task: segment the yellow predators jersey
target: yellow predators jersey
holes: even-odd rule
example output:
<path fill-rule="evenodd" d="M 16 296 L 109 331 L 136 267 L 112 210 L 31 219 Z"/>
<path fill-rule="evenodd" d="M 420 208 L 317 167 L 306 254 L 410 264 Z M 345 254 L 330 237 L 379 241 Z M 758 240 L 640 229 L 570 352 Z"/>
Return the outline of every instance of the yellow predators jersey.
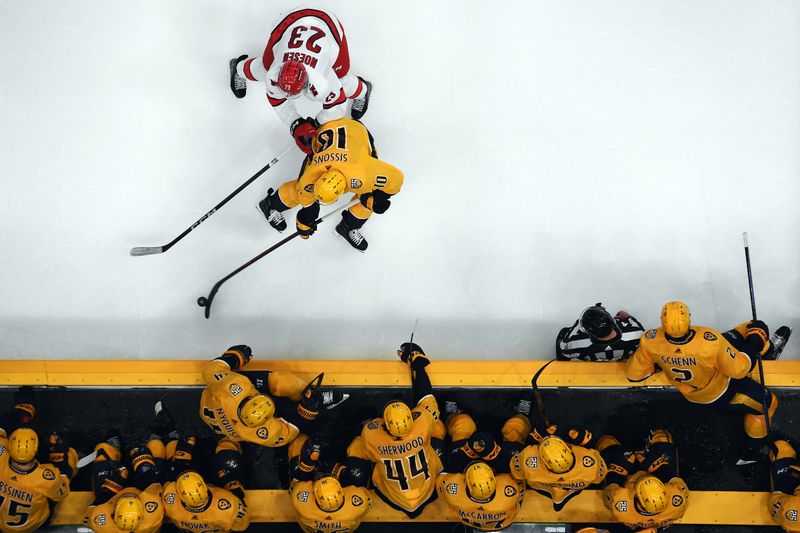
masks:
<path fill-rule="evenodd" d="M 718 399 L 727 389 L 731 378 L 743 378 L 748 374 L 751 366 L 751 359 L 747 354 L 736 349 L 716 330 L 704 327 L 692 327 L 687 339 L 679 344 L 668 341 L 662 328 L 648 330 L 641 338 L 639 347 L 629 360 L 626 367 L 626 376 L 633 381 L 640 381 L 655 372 L 654 365 L 658 365 L 672 384 L 691 402 L 706 404 Z"/>
<path fill-rule="evenodd" d="M 396 194 L 403 185 L 403 173 L 393 166 L 378 159 L 368 132 L 365 125 L 348 117 L 328 122 L 321 126 L 313 143 L 313 153 L 305 162 L 302 174 L 298 182 L 298 198 L 302 206 L 308 206 L 315 203 L 314 184 L 321 175 L 330 170 L 338 170 L 344 175 L 347 181 L 345 192 L 360 195 L 379 189 L 390 195 Z"/>
<path fill-rule="evenodd" d="M 442 468 L 441 460 L 432 447 L 430 441 L 434 426 L 439 416 L 438 405 L 435 398 L 430 395 L 423 398 L 415 408 L 411 410 L 414 421 L 408 435 L 403 438 L 396 438 L 387 432 L 382 418 L 374 419 L 365 425 L 361 434 L 366 458 L 375 463 L 372 478 L 373 483 L 380 492 L 396 505 L 408 511 L 412 512 L 429 499 L 435 489 L 435 481 Z"/>
<path fill-rule="evenodd" d="M 351 533 L 356 530 L 371 507 L 372 503 L 369 491 L 365 488 L 353 486 L 343 487 L 344 503 L 341 508 L 333 512 L 328 512 L 319 508 L 315 501 L 312 481 L 295 481 L 290 488 L 291 500 L 297 515 L 298 522 L 304 532 L 309 533 Z"/>
<path fill-rule="evenodd" d="M 518 480 L 526 482 L 531 488 L 548 492 L 555 503 L 561 503 L 572 494 L 604 479 L 607 472 L 606 464 L 597 450 L 590 449 L 575 445 L 569 445 L 575 457 L 574 466 L 567 472 L 560 474 L 554 473 L 547 469 L 539 454 L 539 445 L 529 445 L 511 459 L 510 464 L 511 475 Z"/>
<path fill-rule="evenodd" d="M 773 492 L 770 497 L 769 502 L 770 505 L 769 510 L 774 521 L 783 528 L 786 532 L 800 532 L 800 494 L 790 495 L 779 492 Z"/>
<path fill-rule="evenodd" d="M 126 488 L 106 502 L 89 510 L 88 524 L 95 533 L 122 533 L 123 530 L 119 529 L 114 520 L 114 512 L 117 500 L 125 494 L 135 494 L 143 504 L 144 514 L 141 524 L 136 528 L 135 533 L 154 533 L 160 530 L 164 516 L 164 508 L 161 502 L 161 492 L 162 488 L 159 483 L 154 483 L 141 492 L 137 489 L 132 487 Z"/>
<path fill-rule="evenodd" d="M 38 464 L 28 472 L 23 472 L 14 468 L 10 463 L 10 454 L 7 448 L 8 442 L 6 438 L 0 438 L 0 530 L 4 533 L 25 533 L 35 531 L 50 517 L 49 500 L 60 501 L 69 494 L 69 480 L 52 464 Z"/>
<path fill-rule="evenodd" d="M 164 486 L 163 495 L 163 503 L 166 516 L 177 528 L 188 533 L 213 533 L 233 531 L 243 531 L 247 529 L 249 522 L 245 505 L 237 496 L 224 489 L 208 485 L 210 498 L 206 507 L 200 510 L 193 510 L 186 507 L 182 502 L 177 492 L 175 482 L 169 482 Z"/>
<path fill-rule="evenodd" d="M 278 416 L 272 417 L 260 427 L 251 428 L 244 425 L 238 417 L 238 407 L 245 398 L 258 394 L 257 390 L 248 378 L 231 370 L 225 362 L 218 360 L 213 360 L 203 369 L 203 378 L 207 386 L 201 395 L 200 416 L 217 434 L 229 437 L 236 441 L 243 441 L 269 447 L 278 447 L 286 445 L 298 435 L 298 429 Z M 270 391 L 273 395 L 288 397 L 297 401 L 305 384 L 293 375 L 285 372 L 271 372 L 269 378 Z"/>
<path fill-rule="evenodd" d="M 497 531 L 510 525 L 513 521 L 522 504 L 524 496 L 524 486 L 508 474 L 500 474 L 496 476 L 496 491 L 494 497 L 486 503 L 481 503 L 472 499 L 468 493 L 464 474 L 442 474 L 438 477 L 437 490 L 440 497 L 444 499 L 463 524 L 485 531 Z"/>
<path fill-rule="evenodd" d="M 614 484 L 607 486 L 603 491 L 606 505 L 618 521 L 633 529 L 640 528 L 658 528 L 667 527 L 685 514 L 689 499 L 689 489 L 683 480 L 679 478 L 674 478 L 664 485 L 667 492 L 667 505 L 664 511 L 656 515 L 649 516 L 641 513 L 635 501 L 635 484 L 638 479 L 649 474 L 645 472 L 637 472 L 629 477 L 624 487 Z"/>

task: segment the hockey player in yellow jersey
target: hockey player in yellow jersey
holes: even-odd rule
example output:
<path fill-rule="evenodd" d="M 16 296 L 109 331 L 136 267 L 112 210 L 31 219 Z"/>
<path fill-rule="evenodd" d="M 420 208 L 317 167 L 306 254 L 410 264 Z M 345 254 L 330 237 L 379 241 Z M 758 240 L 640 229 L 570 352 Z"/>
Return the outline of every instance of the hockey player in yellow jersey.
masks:
<path fill-rule="evenodd" d="M 369 481 L 369 471 L 358 464 L 352 465 L 346 461 L 335 466 L 331 474 L 323 474 L 319 472 L 320 446 L 305 435 L 301 435 L 289 445 L 288 452 L 292 479 L 289 490 L 291 502 L 294 507 L 300 527 L 305 533 L 351 533 L 355 531 L 371 508 L 372 502 L 370 493 L 366 487 Z"/>
<path fill-rule="evenodd" d="M 163 494 L 163 503 L 166 517 L 179 529 L 188 533 L 224 533 L 230 531 L 245 531 L 250 523 L 245 500 L 245 491 L 242 483 L 241 448 L 239 443 L 224 437 L 217 444 L 211 468 L 216 485 L 208 483 L 200 473 L 189 465 L 190 469 L 174 473 L 178 476 L 164 485 Z"/>
<path fill-rule="evenodd" d="M 757 360 L 757 355 L 767 353 L 771 349 L 767 325 L 760 321 L 752 321 L 723 334 L 711 328 L 692 325 L 688 307 L 678 300 L 665 303 L 661 314 L 662 327 L 649 330 L 642 336 L 640 346 L 626 364 L 626 377 L 632 381 L 642 381 L 659 369 L 663 370 L 666 377 L 691 403 L 722 406 L 744 413 L 744 430 L 748 437 L 747 446 L 739 465 L 755 461 L 766 448 L 767 429 L 762 404 L 764 390 L 758 382 L 749 377 Z M 771 419 L 778 405 L 777 396 L 769 392 L 769 415 Z"/>
<path fill-rule="evenodd" d="M 296 438 L 300 431 L 315 420 L 322 405 L 329 409 L 346 400 L 348 396 L 336 391 L 323 394 L 318 391 L 321 375 L 309 385 L 289 372 L 265 372 L 260 374 L 266 377 L 259 380 L 259 387 L 255 386 L 248 377 L 236 371 L 248 363 L 252 357 L 251 349 L 244 345 L 237 345 L 230 348 L 221 356 L 213 360 L 203 369 L 202 375 L 206 388 L 201 395 L 200 418 L 218 434 L 236 441 L 244 441 L 268 447 L 278 447 L 287 445 Z M 284 404 L 277 409 L 279 401 Z"/>
<path fill-rule="evenodd" d="M 606 462 L 609 470 L 606 480 L 606 486 L 603 491 L 604 501 L 616 520 L 634 530 L 666 528 L 685 514 L 689 501 L 689 491 L 687 485 L 677 474 L 677 454 L 670 433 L 662 428 L 651 432 L 646 442 L 644 454 L 624 450 L 618 439 L 608 435 L 601 437 L 598 441 L 598 448 Z"/>
<path fill-rule="evenodd" d="M 507 527 L 513 522 L 524 498 L 524 486 L 507 473 L 496 474 L 488 464 L 482 461 L 474 461 L 461 473 L 443 473 L 439 475 L 437 483 L 437 492 L 447 503 L 453 512 L 463 524 L 484 531 L 498 531 Z"/>
<path fill-rule="evenodd" d="M 207 484 L 202 476 L 197 471 L 187 470 L 178 476 L 177 480 L 166 484 L 163 491 L 163 502 L 167 518 L 180 530 L 189 533 L 225 533 L 231 531 L 245 531 L 249 524 L 246 506 L 242 500 L 231 492 L 222 488 Z"/>
<path fill-rule="evenodd" d="M 451 442 L 444 472 L 439 475 L 437 482 L 437 491 L 461 522 L 468 526 L 485 531 L 499 531 L 512 523 L 523 502 L 525 485 L 508 474 L 510 454 L 519 450 L 515 447 L 503 449 L 487 431 L 479 431 L 471 416 L 463 412 L 455 401 L 446 401 L 447 413 L 446 426 Z"/>
<path fill-rule="evenodd" d="M 287 227 L 282 212 L 297 206 L 301 206 L 296 218 L 296 226 L 302 237 L 307 238 L 314 233 L 321 204 L 333 204 L 345 193 L 352 193 L 359 203 L 344 211 L 342 220 L 335 229 L 350 245 L 362 252 L 367 249 L 367 242 L 359 230 L 373 213 L 383 214 L 391 205 L 391 197 L 399 192 L 403 184 L 403 174 L 399 169 L 379 159 L 372 136 L 363 124 L 353 119 L 343 118 L 325 123 L 320 127 L 312 144 L 313 151 L 304 161 L 298 179 L 285 182 L 277 191 L 269 190 L 267 195 L 258 205 L 271 226 L 281 232 Z"/>
<path fill-rule="evenodd" d="M 50 438 L 50 463 L 39 463 L 36 459 L 39 447 L 39 436 L 32 428 L 22 425 L 30 423 L 37 414 L 31 388 L 23 388 L 15 394 L 15 405 L 12 411 L 3 415 L 0 421 L 3 425 L 0 429 L 0 530 L 4 533 L 26 533 L 34 531 L 48 522 L 51 517 L 51 506 L 69 495 L 69 482 L 76 468 L 77 453 L 55 435 Z"/>
<path fill-rule="evenodd" d="M 593 437 L 589 431 L 574 428 L 560 429 L 558 425 L 543 421 L 537 421 L 536 425 L 532 427 L 528 408 L 520 411 L 504 423 L 502 430 L 503 440 L 526 446 L 510 459 L 510 471 L 512 476 L 527 485 L 536 492 L 551 499 L 554 510 L 561 511 L 567 503 L 584 489 L 603 480 L 607 471 L 606 465 L 598 451 L 588 447 Z"/>
<path fill-rule="evenodd" d="M 402 361 L 408 363 L 411 369 L 413 395 L 416 405 L 412 410 L 402 401 L 393 401 L 385 406 L 382 417 L 371 420 L 363 428 L 361 435 L 355 439 L 348 448 L 347 454 L 351 460 L 358 459 L 374 463 L 372 474 L 373 486 L 377 495 L 392 507 L 402 511 L 411 518 L 419 516 L 425 506 L 436 498 L 436 479 L 442 468 L 443 439 L 446 431 L 443 424 L 439 419 L 439 409 L 425 368 L 430 362 L 418 344 L 404 343 L 398 353 Z"/>
<path fill-rule="evenodd" d="M 769 498 L 769 511 L 774 521 L 788 532 L 800 532 L 800 466 L 795 449 L 788 441 L 781 439 L 775 441 L 770 454 L 770 458 L 772 462 L 772 477 L 774 484 L 774 489 Z"/>

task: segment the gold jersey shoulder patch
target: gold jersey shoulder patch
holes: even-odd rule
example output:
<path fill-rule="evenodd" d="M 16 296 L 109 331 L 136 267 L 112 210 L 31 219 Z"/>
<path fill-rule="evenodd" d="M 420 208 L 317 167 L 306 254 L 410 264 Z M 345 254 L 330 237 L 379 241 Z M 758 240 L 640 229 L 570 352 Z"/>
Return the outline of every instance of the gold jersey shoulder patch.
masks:
<path fill-rule="evenodd" d="M 647 331 L 646 330 L 645 337 L 648 339 L 653 339 L 656 337 L 657 331 L 656 329 L 651 329 Z"/>
<path fill-rule="evenodd" d="M 706 331 L 703 335 L 703 338 L 708 341 L 712 341 L 712 342 L 717 340 L 717 336 L 710 332 Z"/>

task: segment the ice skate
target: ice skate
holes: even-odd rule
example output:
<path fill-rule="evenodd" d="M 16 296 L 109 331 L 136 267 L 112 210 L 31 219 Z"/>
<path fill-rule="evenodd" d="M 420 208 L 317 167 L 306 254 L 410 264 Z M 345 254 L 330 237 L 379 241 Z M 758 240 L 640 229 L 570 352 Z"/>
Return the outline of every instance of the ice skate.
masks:
<path fill-rule="evenodd" d="M 238 75 L 237 68 L 238 63 L 248 58 L 247 55 L 242 55 L 237 58 L 232 58 L 229 63 L 230 83 L 230 87 L 235 97 L 240 99 L 246 96 L 247 80 Z"/>
<path fill-rule="evenodd" d="M 270 199 L 274 193 L 274 189 L 269 189 L 267 196 L 258 203 L 258 209 L 263 214 L 270 226 L 279 232 L 283 232 L 287 228 L 287 224 L 281 212 L 274 208 Z"/>

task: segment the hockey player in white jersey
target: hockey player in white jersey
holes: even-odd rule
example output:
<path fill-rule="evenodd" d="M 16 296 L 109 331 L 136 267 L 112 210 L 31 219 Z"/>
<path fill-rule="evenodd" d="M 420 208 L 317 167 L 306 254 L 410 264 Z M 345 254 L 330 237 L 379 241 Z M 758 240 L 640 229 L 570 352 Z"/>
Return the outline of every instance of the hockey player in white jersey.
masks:
<path fill-rule="evenodd" d="M 311 153 L 311 140 L 315 137 L 318 124 L 341 118 L 347 114 L 347 100 L 352 100 L 351 117 L 358 120 L 366 113 L 372 86 L 370 82 L 350 72 L 350 58 L 344 29 L 338 19 L 328 11 L 309 7 L 296 9 L 280 16 L 268 40 L 262 57 L 243 55 L 230 60 L 230 86 L 236 98 L 244 98 L 248 82 L 262 81 L 266 84 L 267 98 L 283 122 L 287 125 L 299 148 L 306 153 Z M 320 103 L 322 107 L 315 117 L 304 117 L 297 111 L 296 100 L 301 97 Z"/>

